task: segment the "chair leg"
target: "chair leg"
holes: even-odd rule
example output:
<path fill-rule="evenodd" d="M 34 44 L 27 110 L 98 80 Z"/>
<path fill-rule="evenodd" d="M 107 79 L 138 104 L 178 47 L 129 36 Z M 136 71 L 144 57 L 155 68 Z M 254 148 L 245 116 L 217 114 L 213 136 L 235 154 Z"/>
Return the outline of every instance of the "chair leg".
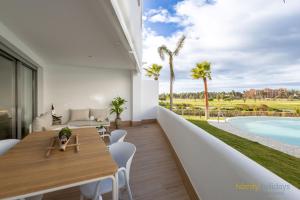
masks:
<path fill-rule="evenodd" d="M 126 184 L 129 197 L 130 200 L 134 200 L 133 199 L 130 187 L 129 182 L 130 181 L 126 181 Z"/>
<path fill-rule="evenodd" d="M 101 195 L 100 195 L 95 198 L 92 199 L 94 200 L 103 200 Z"/>
<path fill-rule="evenodd" d="M 85 199 L 83 195 L 80 195 L 80 200 L 84 200 Z"/>

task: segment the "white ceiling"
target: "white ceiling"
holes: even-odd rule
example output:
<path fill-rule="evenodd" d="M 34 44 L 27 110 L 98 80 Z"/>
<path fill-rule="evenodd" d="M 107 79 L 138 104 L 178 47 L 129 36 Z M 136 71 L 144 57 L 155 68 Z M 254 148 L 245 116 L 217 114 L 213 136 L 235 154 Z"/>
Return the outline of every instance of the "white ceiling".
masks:
<path fill-rule="evenodd" d="M 120 32 L 120 27 L 114 15 L 111 7 L 102 0 L 0 0 L 0 21 L 33 51 L 49 64 L 103 67 L 108 68 L 135 69 L 134 63 L 129 52 L 125 37 Z"/>

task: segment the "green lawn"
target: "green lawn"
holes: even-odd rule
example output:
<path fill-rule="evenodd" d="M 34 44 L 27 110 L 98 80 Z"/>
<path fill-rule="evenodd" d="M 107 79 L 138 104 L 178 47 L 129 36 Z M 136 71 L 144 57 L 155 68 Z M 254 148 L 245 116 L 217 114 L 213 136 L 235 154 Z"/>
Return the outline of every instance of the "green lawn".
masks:
<path fill-rule="evenodd" d="M 201 116 L 200 118 L 200 116 L 186 115 L 181 115 L 181 116 L 190 121 L 191 120 L 204 120 L 205 118 L 205 116 Z M 220 118 L 216 117 L 210 117 L 209 120 L 221 120 L 219 121 L 224 120 L 226 119 L 223 117 L 218 117 Z"/>
<path fill-rule="evenodd" d="M 300 188 L 300 159 L 286 154 L 255 142 L 249 140 L 219 129 L 215 127 L 210 125 L 207 121 L 188 118 L 188 120 L 224 142 L 237 150 L 258 163 L 284 179 L 298 188 Z"/>
<path fill-rule="evenodd" d="M 223 101 L 224 100 L 219 101 L 215 100 L 209 102 L 209 105 L 213 107 L 219 107 L 219 106 L 223 108 L 234 107 L 237 105 L 243 104 L 252 105 L 259 105 L 264 104 L 271 108 L 278 109 L 290 110 L 294 111 L 298 108 L 300 108 L 300 100 L 295 100 L 291 101 L 285 100 L 278 99 L 280 100 L 258 100 L 254 101 L 253 99 L 249 99 L 244 102 L 243 100 Z M 184 103 L 191 104 L 195 106 L 204 106 L 204 100 L 202 99 L 174 99 L 174 103 Z M 163 102 L 169 102 L 169 100 L 167 100 Z"/>

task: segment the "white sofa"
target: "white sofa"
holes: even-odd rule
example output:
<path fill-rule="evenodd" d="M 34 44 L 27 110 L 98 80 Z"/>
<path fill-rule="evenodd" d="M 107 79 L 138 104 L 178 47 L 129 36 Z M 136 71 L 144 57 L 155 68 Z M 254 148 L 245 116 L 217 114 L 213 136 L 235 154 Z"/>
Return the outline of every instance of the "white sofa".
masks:
<path fill-rule="evenodd" d="M 70 109 L 70 119 L 67 123 L 60 125 L 53 125 L 52 122 L 52 116 L 51 112 L 48 112 L 36 118 L 33 122 L 32 127 L 32 131 L 35 132 L 49 130 L 57 130 L 67 126 L 68 127 L 73 128 L 92 127 L 96 127 L 103 126 L 108 127 L 110 126 L 109 113 L 109 109 L 105 108 L 107 109 Z"/>

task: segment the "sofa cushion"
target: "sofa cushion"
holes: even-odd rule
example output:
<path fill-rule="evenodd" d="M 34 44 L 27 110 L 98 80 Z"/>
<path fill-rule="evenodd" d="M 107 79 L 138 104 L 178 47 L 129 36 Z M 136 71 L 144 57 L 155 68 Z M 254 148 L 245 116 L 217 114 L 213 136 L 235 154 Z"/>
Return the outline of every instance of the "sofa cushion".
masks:
<path fill-rule="evenodd" d="M 49 127 L 46 127 L 45 129 L 46 131 L 55 130 L 59 130 L 59 131 L 63 128 L 67 127 L 67 125 L 63 124 L 59 125 L 53 125 Z"/>
<path fill-rule="evenodd" d="M 90 109 L 90 115 L 95 117 L 96 121 L 103 121 L 108 118 L 109 114 L 109 109 Z"/>
<path fill-rule="evenodd" d="M 35 118 L 32 125 L 32 128 L 34 132 L 40 131 L 44 131 L 50 127 L 52 126 L 52 116 L 51 112 L 46 112 L 48 113 L 43 114 L 38 117 Z"/>
<path fill-rule="evenodd" d="M 89 109 L 71 109 L 70 112 L 70 121 L 88 120 L 89 120 Z"/>
<path fill-rule="evenodd" d="M 69 124 L 66 124 L 70 127 L 97 127 L 102 125 L 105 126 L 109 126 L 110 124 L 109 120 L 106 119 L 106 120 L 99 122 L 98 122 L 94 120 L 89 120 L 75 121 L 71 121 L 67 123 Z"/>

